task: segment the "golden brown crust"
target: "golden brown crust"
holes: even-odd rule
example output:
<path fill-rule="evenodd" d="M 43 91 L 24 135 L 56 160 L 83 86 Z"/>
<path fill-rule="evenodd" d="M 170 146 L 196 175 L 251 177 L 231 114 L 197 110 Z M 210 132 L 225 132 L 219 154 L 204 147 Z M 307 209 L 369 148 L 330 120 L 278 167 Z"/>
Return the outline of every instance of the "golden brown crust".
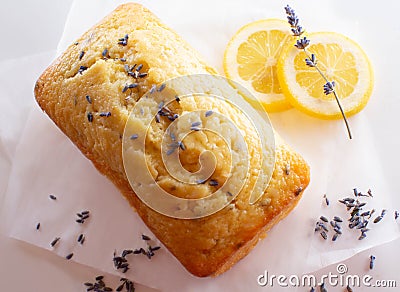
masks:
<path fill-rule="evenodd" d="M 198 55 L 195 51 L 174 32 L 162 24 L 154 15 L 141 5 L 132 3 L 122 5 L 79 39 L 77 44 L 72 44 L 41 76 L 35 85 L 35 96 L 40 106 L 58 126 L 77 146 L 87 158 L 91 160 L 97 169 L 115 184 L 135 209 L 146 224 L 158 238 L 192 274 L 201 277 L 221 274 L 246 255 L 274 224 L 286 216 L 296 205 L 309 182 L 309 169 L 303 158 L 281 143 L 277 144 L 275 169 L 270 184 L 262 199 L 253 205 L 249 205 L 245 197 L 240 196 L 230 205 L 213 215 L 199 219 L 185 220 L 171 218 L 158 213 L 143 204 L 132 190 L 125 174 L 122 161 L 122 135 L 130 110 L 134 104 L 126 101 L 127 94 L 122 92 L 122 88 L 131 81 L 124 70 L 124 64 L 142 64 L 148 76 L 140 80 L 138 90 L 130 93 L 129 98 L 136 100 L 153 85 L 177 76 L 200 73 L 216 73 Z M 123 37 L 129 34 L 129 46 L 118 45 L 118 39 Z M 99 112 L 111 112 L 111 117 L 100 119 Z M 80 66 L 88 67 L 80 73 Z M 89 121 L 88 113 L 92 114 L 93 120 Z M 91 104 L 86 99 L 86 95 L 90 96 Z M 120 61 L 123 57 L 127 62 Z M 289 164 L 290 171 L 286 171 Z"/>

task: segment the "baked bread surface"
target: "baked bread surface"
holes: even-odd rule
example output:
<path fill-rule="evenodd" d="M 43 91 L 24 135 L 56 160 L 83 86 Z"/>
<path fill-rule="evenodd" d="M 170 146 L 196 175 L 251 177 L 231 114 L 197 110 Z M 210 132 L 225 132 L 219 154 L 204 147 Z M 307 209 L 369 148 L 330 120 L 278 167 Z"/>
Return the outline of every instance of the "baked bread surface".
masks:
<path fill-rule="evenodd" d="M 197 219 L 177 219 L 157 213 L 142 202 L 133 191 L 127 179 L 122 158 L 122 137 L 130 112 L 142 95 L 156 85 L 174 77 L 192 74 L 216 74 L 215 70 L 207 65 L 196 52 L 172 30 L 168 28 L 148 10 L 139 4 L 130 3 L 122 5 L 87 32 L 66 50 L 41 76 L 35 85 L 35 96 L 40 106 L 102 174 L 108 177 L 117 187 L 160 241 L 168 248 L 190 273 L 202 277 L 221 274 L 246 255 L 274 224 L 286 216 L 296 205 L 309 182 L 309 169 L 303 158 L 277 139 L 275 166 L 269 186 L 261 199 L 254 204 L 249 204 L 249 190 L 254 182 L 252 175 L 240 194 L 224 209 L 212 215 Z M 161 135 L 170 122 L 165 118 L 150 127 L 150 135 L 146 139 L 146 155 L 150 164 L 149 168 L 155 180 L 166 190 L 180 197 L 193 198 L 193 194 L 207 195 L 215 190 L 215 186 L 204 184 L 196 187 L 201 191 L 196 193 L 188 186 L 169 178 L 159 156 Z M 198 167 L 198 155 L 210 144 L 219 145 L 216 137 L 199 132 L 186 140 L 185 145 L 190 151 L 182 151 L 181 160 L 186 169 L 194 172 Z M 171 107 L 177 113 L 210 107 L 234 119 L 237 115 L 234 109 L 193 97 Z M 255 142 L 256 136 L 246 122 L 236 118 L 239 129 L 245 133 L 245 139 L 250 151 L 250 170 L 258 173 L 257 162 L 260 158 L 261 146 Z M 217 165 L 215 178 L 221 182 L 227 179 L 228 173 L 224 162 L 228 154 L 228 149 L 216 147 Z M 126 73 L 135 65 L 132 71 L 144 73 L 145 77 L 135 78 Z M 138 84 L 136 88 L 125 88 L 132 83 Z M 140 70 L 136 71 L 140 63 Z"/>

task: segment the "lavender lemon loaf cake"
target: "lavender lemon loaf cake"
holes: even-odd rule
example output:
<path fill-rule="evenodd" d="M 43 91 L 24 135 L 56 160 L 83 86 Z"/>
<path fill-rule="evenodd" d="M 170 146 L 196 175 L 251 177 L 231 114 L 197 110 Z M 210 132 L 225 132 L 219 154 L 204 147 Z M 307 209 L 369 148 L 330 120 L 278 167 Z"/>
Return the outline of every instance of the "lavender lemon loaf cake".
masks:
<path fill-rule="evenodd" d="M 169 175 L 160 153 L 163 134 L 176 115 L 199 109 L 210 109 L 232 119 L 243 134 L 249 153 L 249 179 L 235 198 L 222 209 L 208 216 L 192 219 L 176 218 L 157 212 L 144 203 L 132 189 L 124 167 L 123 152 L 124 129 L 131 111 L 148 91 L 160 90 L 160 84 L 175 77 L 197 74 L 216 74 L 215 70 L 202 60 L 198 53 L 147 9 L 138 4 L 130 3 L 119 7 L 76 41 L 41 75 L 35 86 L 35 97 L 41 108 L 93 164 L 100 172 L 111 180 L 156 236 L 191 274 L 201 277 L 215 276 L 224 272 L 246 255 L 274 224 L 283 218 L 296 206 L 309 182 L 309 168 L 303 158 L 278 139 L 275 144 L 275 163 L 268 186 L 257 203 L 249 204 L 249 194 L 255 183 L 254 178 L 263 166 L 258 163 L 262 150 L 254 132 L 244 119 L 240 118 L 236 109 L 220 101 L 195 96 L 176 101 L 151 124 L 145 141 L 146 145 L 145 155 L 149 170 L 155 182 L 163 189 L 177 197 L 192 199 L 213 193 L 229 176 L 229 151 L 212 132 L 198 131 L 185 137 L 179 156 L 183 167 L 190 172 L 196 172 L 199 168 L 199 156 L 204 149 L 212 149 L 216 159 L 216 167 L 211 179 L 198 185 L 182 183 Z M 145 103 L 157 105 L 159 101 L 150 98 Z M 217 121 L 217 115 L 205 114 L 210 120 Z M 233 87 L 227 83 L 226 88 L 234 92 Z M 142 114 L 147 115 L 149 111 L 143 110 Z"/>

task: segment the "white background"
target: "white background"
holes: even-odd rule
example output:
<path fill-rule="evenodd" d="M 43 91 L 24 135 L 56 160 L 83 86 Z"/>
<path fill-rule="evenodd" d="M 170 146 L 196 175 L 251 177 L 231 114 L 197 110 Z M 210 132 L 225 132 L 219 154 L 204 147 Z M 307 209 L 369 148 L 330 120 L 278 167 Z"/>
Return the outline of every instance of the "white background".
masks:
<path fill-rule="evenodd" d="M 397 20 L 397 12 L 400 7 L 396 1 L 375 2 L 357 1 L 335 1 L 337 6 L 342 8 L 347 17 L 354 14 L 356 18 L 367 18 L 372 24 L 367 28 L 371 30 L 359 36 L 363 43 L 371 47 L 375 42 L 379 50 L 369 52 L 374 65 L 384 65 L 389 71 L 384 75 L 386 79 L 377 80 L 376 86 L 381 86 L 380 91 L 383 95 L 373 98 L 366 109 L 374 138 L 375 147 L 379 150 L 378 154 L 384 168 L 385 178 L 395 186 L 400 177 L 397 167 L 400 161 L 397 149 L 400 145 L 400 139 L 398 133 L 399 120 L 398 115 L 400 108 L 397 86 L 398 70 L 400 63 L 397 52 L 400 45 L 400 26 Z M 84 291 L 82 283 L 86 281 L 91 281 L 98 272 L 93 269 L 75 263 L 69 262 L 53 254 L 30 245 L 0 236 L 0 278 L 3 291 Z M 51 62 L 51 54 L 56 48 L 63 31 L 71 0 L 62 1 L 39 0 L 41 1 L 11 1 L 3 3 L 0 12 L 0 35 L 2 39 L 0 49 L 0 62 L 6 60 L 40 53 L 49 52 L 45 57 Z M 400 257 L 399 247 L 400 239 L 361 253 L 345 262 L 352 274 L 363 274 L 368 273 L 368 256 L 373 253 L 377 259 L 375 268 L 370 274 L 377 279 L 395 279 L 400 287 L 399 265 Z M 336 272 L 336 265 L 320 270 L 318 274 Z M 367 289 L 358 288 L 354 291 L 380 291 L 376 288 Z M 340 288 L 332 289 L 328 291 L 344 291 Z M 400 200 L 394 196 L 394 202 L 398 204 Z M 251 5 L 251 1 L 246 1 L 246 5 Z M 397 190 L 393 187 L 393 196 Z M 140 287 L 137 291 L 146 291 Z M 363 31 L 363 27 L 359 27 L 359 31 Z M 397 291 L 392 288 L 387 291 Z"/>

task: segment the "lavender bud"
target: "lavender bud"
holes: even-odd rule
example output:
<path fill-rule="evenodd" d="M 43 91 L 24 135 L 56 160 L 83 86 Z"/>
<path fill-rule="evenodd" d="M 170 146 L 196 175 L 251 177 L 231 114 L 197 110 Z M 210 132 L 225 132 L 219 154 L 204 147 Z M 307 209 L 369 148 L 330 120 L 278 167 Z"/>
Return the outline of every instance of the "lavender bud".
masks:
<path fill-rule="evenodd" d="M 297 40 L 296 45 L 295 43 L 295 47 L 297 47 L 299 49 L 304 49 L 309 45 L 310 41 L 305 37 L 304 37 L 301 39 Z"/>
<path fill-rule="evenodd" d="M 333 80 L 332 82 L 327 82 L 323 87 L 325 96 L 326 95 L 327 95 L 331 94 L 334 90 L 335 83 Z"/>

